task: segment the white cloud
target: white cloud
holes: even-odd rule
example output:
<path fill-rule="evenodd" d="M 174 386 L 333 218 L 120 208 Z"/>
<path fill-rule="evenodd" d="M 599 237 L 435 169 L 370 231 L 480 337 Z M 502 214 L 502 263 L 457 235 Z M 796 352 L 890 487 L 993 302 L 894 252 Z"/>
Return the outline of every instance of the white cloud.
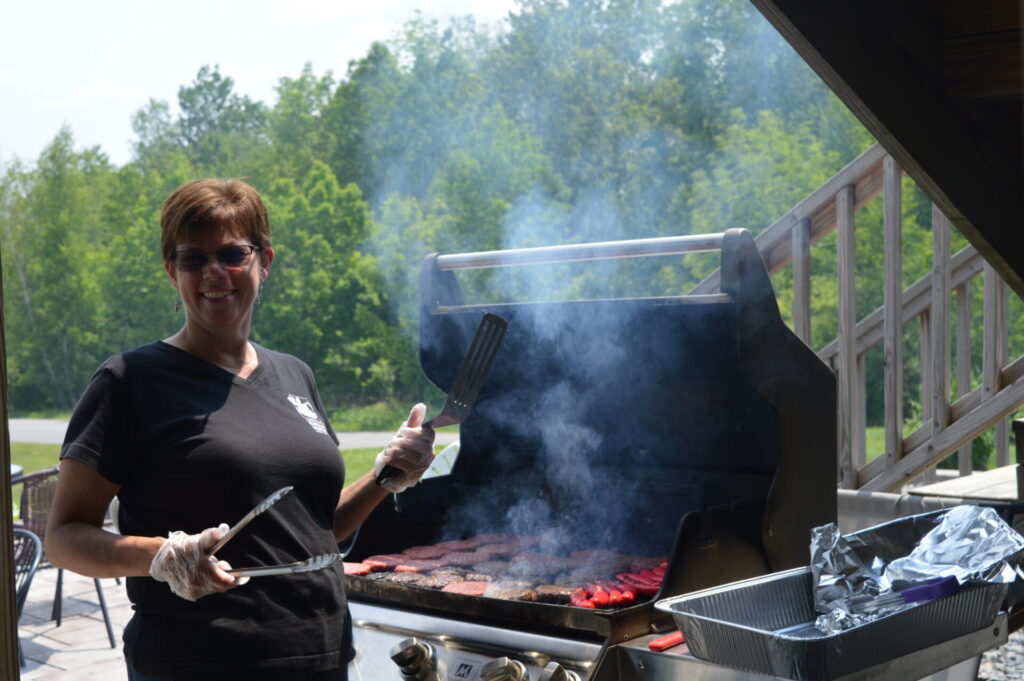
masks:
<path fill-rule="evenodd" d="M 515 0 L 434 0 L 417 4 L 408 0 L 378 0 L 368 3 L 353 3 L 319 0 L 270 0 L 269 10 L 280 14 L 282 18 L 289 17 L 300 22 L 309 20 L 335 22 L 341 25 L 359 26 L 361 30 L 372 24 L 388 23 L 398 25 L 412 18 L 417 9 L 426 16 L 444 19 L 453 16 L 473 15 L 488 22 L 502 18 L 515 6 Z M 376 34 L 377 39 L 387 37 Z"/>
<path fill-rule="evenodd" d="M 147 99 L 146 92 L 141 88 L 123 85 L 104 80 L 86 82 L 78 85 L 71 91 L 52 98 L 43 99 L 40 103 L 44 108 L 57 111 L 74 110 L 113 104 L 122 106 L 127 105 L 138 105 Z"/>
<path fill-rule="evenodd" d="M 132 114 L 153 98 L 175 104 L 177 89 L 190 83 L 202 65 L 219 65 L 222 74 L 235 80 L 236 92 L 270 104 L 275 100 L 274 89 L 280 77 L 296 77 L 308 61 L 319 76 L 330 70 L 337 79 L 343 77 L 350 61 L 364 56 L 372 41 L 390 41 L 420 7 L 423 15 L 444 24 L 450 17 L 471 14 L 487 24 L 504 18 L 517 0 L 289 0 L 178 0 L 173 13 L 168 14 L 164 5 L 128 0 L 102 0 L 96 4 L 77 0 L 0 0 L 0 160 L 11 155 L 33 159 L 64 123 L 72 127 L 78 145 L 99 144 L 116 164 L 128 161 Z"/>

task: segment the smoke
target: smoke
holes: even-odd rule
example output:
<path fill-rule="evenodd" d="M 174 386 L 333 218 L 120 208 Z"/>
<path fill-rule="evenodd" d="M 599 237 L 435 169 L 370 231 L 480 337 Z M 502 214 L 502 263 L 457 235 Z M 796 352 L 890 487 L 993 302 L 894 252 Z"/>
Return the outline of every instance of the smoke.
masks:
<path fill-rule="evenodd" d="M 687 0 L 681 2 L 591 3 L 523 3 L 505 33 L 494 39 L 468 35 L 455 25 L 432 37 L 420 22 L 418 39 L 432 48 L 397 55 L 405 70 L 394 84 L 375 83 L 364 103 L 373 122 L 367 155 L 378 160 L 373 185 L 365 189 L 383 229 L 372 247 L 383 265 L 405 334 L 415 335 L 418 264 L 427 252 L 458 253 L 685 234 L 691 231 L 692 178 L 733 162 L 715 154 L 735 110 L 750 119 L 765 105 L 793 112 L 820 111 L 820 89 L 807 85 L 807 70 L 755 10 L 744 2 Z M 644 546 L 644 519 L 609 523 L 616 509 L 636 508 L 650 489 L 615 470 L 609 452 L 644 451 L 647 425 L 634 419 L 643 383 L 657 384 L 663 356 L 637 354 L 636 335 L 650 332 L 622 306 L 588 306 L 590 316 L 575 333 L 566 312 L 574 300 L 680 295 L 708 266 L 693 272 L 677 258 L 650 258 L 502 268 L 455 273 L 468 304 L 536 303 L 516 308 L 517 363 L 531 368 L 518 384 L 481 406 L 491 427 L 508 438 L 487 451 L 493 470 L 508 473 L 453 502 L 441 534 L 447 539 L 489 530 L 544 537 L 544 546 L 565 549 L 595 546 Z M 734 199 L 733 187 L 709 185 L 709 191 Z M 385 109 L 375 110 L 391 85 L 396 93 Z M 715 224 L 710 232 L 743 225 Z M 460 54 L 455 45 L 473 45 Z"/>
<path fill-rule="evenodd" d="M 826 90 L 755 8 L 740 0 L 653 1 L 600 3 L 520 3 L 500 25 L 483 25 L 466 18 L 442 25 L 425 14 L 410 22 L 384 53 L 379 48 L 349 75 L 349 86 L 362 114 L 357 150 L 366 169 L 359 182 L 383 229 L 367 247 L 379 257 L 405 334 L 414 335 L 417 266 L 423 255 L 682 234 L 693 230 L 692 210 L 705 206 L 696 223 L 705 232 L 755 224 L 720 224 L 705 213 L 737 196 L 730 187 L 704 187 L 712 196 L 695 197 L 690 193 L 696 173 L 709 177 L 716 164 L 743 165 L 717 154 L 737 110 L 741 120 L 753 121 L 760 110 L 772 108 L 797 127 L 802 117 L 820 115 Z M 614 267 L 598 264 L 586 271 L 569 266 L 537 274 L 520 268 L 467 276 L 463 289 L 481 302 L 598 296 L 628 278 L 646 295 L 674 295 L 686 277 L 651 266 L 629 263 Z M 765 214 L 763 224 L 778 216 Z"/>

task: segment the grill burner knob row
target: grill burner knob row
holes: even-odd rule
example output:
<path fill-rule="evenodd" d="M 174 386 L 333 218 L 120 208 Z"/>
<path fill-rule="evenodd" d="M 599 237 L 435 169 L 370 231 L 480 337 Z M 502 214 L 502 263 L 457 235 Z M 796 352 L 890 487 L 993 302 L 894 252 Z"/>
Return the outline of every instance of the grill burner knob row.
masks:
<path fill-rule="evenodd" d="M 567 670 L 556 661 L 551 661 L 546 666 L 538 678 L 538 681 L 580 681 L 580 677 L 574 672 Z"/>
<path fill-rule="evenodd" d="M 480 681 L 528 681 L 529 677 L 525 666 L 522 662 L 505 657 L 501 657 L 493 660 L 483 666 L 480 673 Z"/>
<path fill-rule="evenodd" d="M 390 650 L 390 657 L 399 667 L 402 678 L 406 681 L 439 681 L 436 672 L 436 651 L 432 646 L 414 637 L 403 639 Z"/>

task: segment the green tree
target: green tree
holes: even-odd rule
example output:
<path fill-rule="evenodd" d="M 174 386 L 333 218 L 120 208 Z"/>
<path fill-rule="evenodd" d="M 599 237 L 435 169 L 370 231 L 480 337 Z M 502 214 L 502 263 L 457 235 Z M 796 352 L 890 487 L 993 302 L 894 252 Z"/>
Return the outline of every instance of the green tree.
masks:
<path fill-rule="evenodd" d="M 331 134 L 323 128 L 323 115 L 336 85 L 330 72 L 321 77 L 314 75 L 311 63 L 306 63 L 298 78 L 281 77 L 276 90 L 278 99 L 268 114 L 268 125 L 270 141 L 273 149 L 273 172 L 278 177 L 300 177 L 306 174 L 314 161 L 326 159 L 326 151 L 331 145 Z"/>
<path fill-rule="evenodd" d="M 275 257 L 271 278 L 263 295 L 266 304 L 257 310 L 254 334 L 258 341 L 303 358 L 316 371 L 322 392 L 331 403 L 377 399 L 391 395 L 396 377 L 391 367 L 392 358 L 378 346 L 387 344 L 387 327 L 391 321 L 374 258 L 366 253 L 362 245 L 371 238 L 374 226 L 369 210 L 356 185 L 341 186 L 327 165 L 316 161 L 300 184 L 288 179 L 277 180 L 265 195 L 274 231 Z"/>
<path fill-rule="evenodd" d="M 541 139 L 555 169 L 577 197 L 596 190 L 613 194 L 621 187 L 627 170 L 644 170 L 643 155 L 651 149 L 645 145 L 658 138 L 649 134 L 650 122 L 643 108 L 635 105 L 647 99 L 652 76 L 650 54 L 658 48 L 656 28 L 660 12 L 659 4 L 648 0 L 576 1 L 565 3 L 549 0 L 529 0 L 510 16 L 510 30 L 503 36 L 488 63 L 489 84 L 510 119 L 527 124 Z"/>
<path fill-rule="evenodd" d="M 96 148 L 76 153 L 70 130 L 64 127 L 45 149 L 31 172 L 9 171 L 5 185 L 4 276 L 9 355 L 17 370 L 9 379 L 12 407 L 71 408 L 102 354 L 99 331 L 104 309 L 109 303 L 98 288 L 95 270 L 106 256 L 101 211 L 111 166 L 105 156 Z"/>
<path fill-rule="evenodd" d="M 25 409 L 66 404 L 103 356 L 166 335 L 178 324 L 158 253 L 158 216 L 162 200 L 180 184 L 204 175 L 247 178 L 268 200 L 278 257 L 253 329 L 258 341 L 302 357 L 316 369 L 329 403 L 360 402 L 424 391 L 415 353 L 419 262 L 431 253 L 718 231 L 737 225 L 762 230 L 869 144 L 870 137 L 750 4 L 739 0 L 522 0 L 497 32 L 466 17 L 444 24 L 417 14 L 391 42 L 376 43 L 337 80 L 306 65 L 297 76 L 281 78 L 270 106 L 241 95 L 217 66 L 205 66 L 178 93 L 178 114 L 166 102 L 151 100 L 132 118 L 136 139 L 133 160 L 113 169 L 98 150 L 76 151 L 66 130 L 37 162 L 6 167 L 0 189 L 8 321 L 15 338 L 9 357 L 13 401 Z M 459 274 L 465 290 L 479 300 L 678 294 L 718 262 L 698 256 L 668 263 L 659 258 L 552 267 L 543 275 L 514 268 Z M 834 245 L 827 240 L 814 249 L 814 340 L 819 346 L 835 335 Z M 930 263 L 929 208 L 917 199 L 906 198 L 905 264 L 909 278 Z M 858 264 L 859 308 L 874 305 L 879 294 L 878 254 L 864 251 Z M 877 247 L 880 212 L 873 206 L 857 218 L 865 249 Z M 775 279 L 783 292 L 788 273 Z"/>
<path fill-rule="evenodd" d="M 217 66 L 211 69 L 208 65 L 201 67 L 193 83 L 178 90 L 180 114 L 176 127 L 180 135 L 179 144 L 188 154 L 191 161 L 200 171 L 213 175 L 247 176 L 255 156 L 265 142 L 266 130 L 266 110 L 263 104 L 234 93 L 234 80 L 221 75 Z"/>
<path fill-rule="evenodd" d="M 135 165 L 128 164 L 109 177 L 111 189 L 101 209 L 103 222 L 107 235 L 103 246 L 108 255 L 97 267 L 95 275 L 105 298 L 117 302 L 106 306 L 100 332 L 101 342 L 108 354 L 167 337 L 175 332 L 183 322 L 183 313 L 173 313 L 173 305 L 178 296 L 169 283 L 161 256 L 159 218 L 162 201 L 177 187 L 192 179 L 186 167 L 170 166 L 163 172 L 140 173 Z"/>
<path fill-rule="evenodd" d="M 342 184 L 354 183 L 361 187 L 367 198 L 379 196 L 384 186 L 383 159 L 397 157 L 400 153 L 400 147 L 388 124 L 391 112 L 399 108 L 402 75 L 398 68 L 397 60 L 384 44 L 377 42 L 372 45 L 366 57 L 351 64 L 346 78 L 338 87 L 325 108 L 323 124 L 325 133 L 326 159 Z"/>

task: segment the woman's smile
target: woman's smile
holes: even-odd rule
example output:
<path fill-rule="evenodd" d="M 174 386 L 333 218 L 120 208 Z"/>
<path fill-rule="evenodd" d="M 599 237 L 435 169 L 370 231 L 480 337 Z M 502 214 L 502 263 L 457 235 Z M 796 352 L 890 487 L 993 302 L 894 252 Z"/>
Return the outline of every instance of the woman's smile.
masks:
<path fill-rule="evenodd" d="M 209 300 L 216 300 L 223 299 L 236 293 L 236 290 L 222 290 L 220 291 L 208 291 L 200 292 L 200 296 Z"/>

